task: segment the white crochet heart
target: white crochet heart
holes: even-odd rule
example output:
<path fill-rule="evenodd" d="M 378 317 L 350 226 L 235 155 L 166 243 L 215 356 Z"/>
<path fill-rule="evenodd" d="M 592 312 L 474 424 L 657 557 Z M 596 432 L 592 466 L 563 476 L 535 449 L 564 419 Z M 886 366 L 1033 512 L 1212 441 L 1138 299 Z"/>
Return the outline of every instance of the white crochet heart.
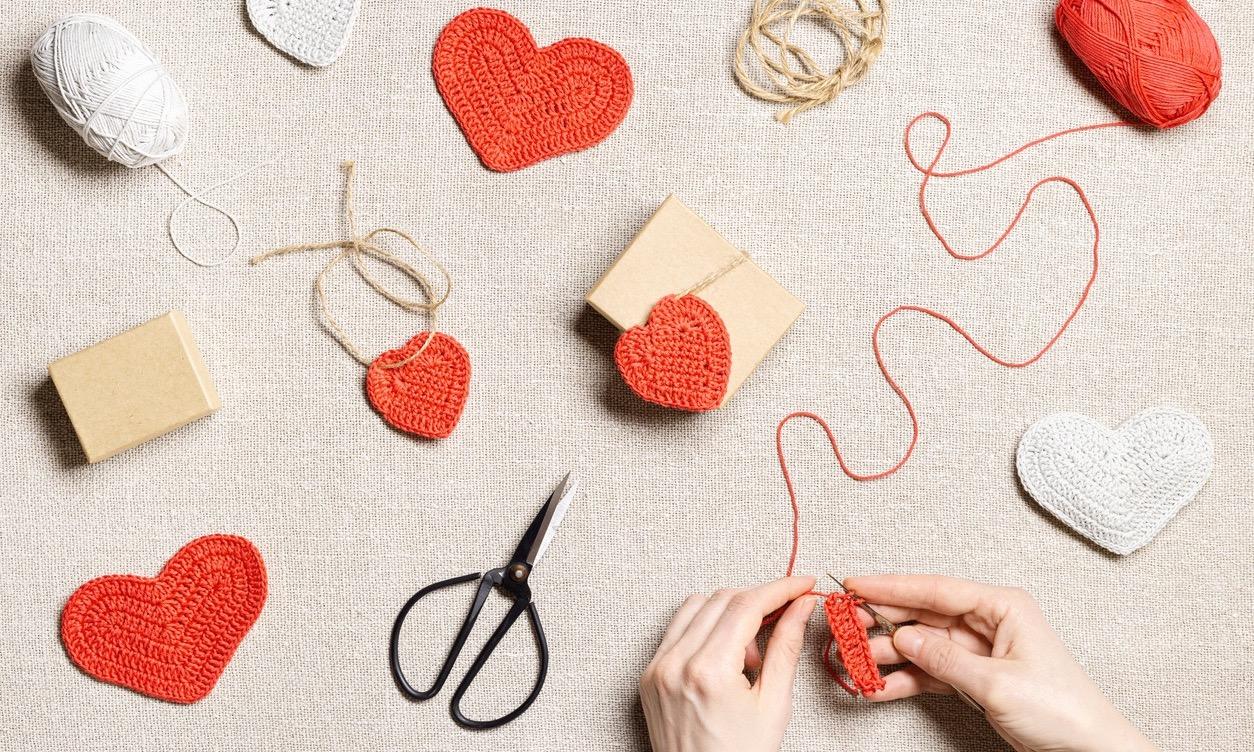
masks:
<path fill-rule="evenodd" d="M 1089 539 L 1116 554 L 1127 554 L 1147 544 L 1197 494 L 1212 472 L 1215 457 L 1209 431 L 1195 416 L 1172 407 L 1155 407 L 1142 412 L 1113 431 L 1087 416 L 1070 413 L 1051 414 L 1032 425 L 1021 438 L 1017 452 L 1018 475 L 1025 489 L 1046 510 Z"/>
<path fill-rule="evenodd" d="M 336 60 L 346 47 L 360 6 L 360 0 L 247 0 L 247 10 L 253 25 L 272 45 L 307 64 L 320 67 L 329 65 Z"/>

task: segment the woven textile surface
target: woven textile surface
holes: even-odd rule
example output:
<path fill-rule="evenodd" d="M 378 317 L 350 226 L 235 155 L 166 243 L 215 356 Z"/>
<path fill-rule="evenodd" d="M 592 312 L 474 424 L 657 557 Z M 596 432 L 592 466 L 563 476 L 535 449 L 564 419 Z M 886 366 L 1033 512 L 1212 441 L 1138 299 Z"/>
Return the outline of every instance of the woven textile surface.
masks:
<path fill-rule="evenodd" d="M 209 185 L 284 148 L 285 159 L 216 195 L 247 227 L 240 258 L 212 271 L 190 265 L 170 247 L 163 218 L 182 196 L 158 171 L 108 165 L 60 122 L 30 73 L 26 50 L 49 24 L 81 2 L 11 3 L 4 28 L 0 153 L 11 173 L 0 185 L 8 248 L 0 275 L 0 578 L 0 750 L 646 750 L 635 682 L 684 594 L 779 576 L 790 545 L 789 507 L 774 456 L 774 423 L 792 409 L 814 409 L 830 419 L 857 470 L 883 469 L 901 454 L 910 424 L 870 354 L 870 326 L 893 305 L 917 302 L 952 314 L 995 352 L 1021 359 L 1054 333 L 1090 270 L 1091 227 L 1072 192 L 1046 187 L 1003 249 L 983 261 L 961 264 L 943 252 L 917 212 L 918 176 L 901 153 L 901 130 L 915 113 L 936 108 L 955 119 L 944 167 L 979 164 L 1047 131 L 1123 116 L 1056 38 L 1048 0 L 994 4 L 931 0 L 897 5 L 883 55 L 860 84 L 785 127 L 735 86 L 730 57 L 752 3 L 503 0 L 494 5 L 526 22 L 540 45 L 584 35 L 621 51 L 636 80 L 633 104 L 621 127 L 596 147 L 504 175 L 484 169 L 435 90 L 429 59 L 439 29 L 470 5 L 434 0 L 363 3 L 349 45 L 333 67 L 314 71 L 278 53 L 251 29 L 243 4 L 100 0 L 91 9 L 114 16 L 153 49 L 187 96 L 193 122 L 186 150 L 164 166 L 190 184 Z M 1165 750 L 1243 749 L 1254 736 L 1254 526 L 1249 507 L 1254 478 L 1254 190 L 1254 26 L 1247 3 L 1197 0 L 1225 55 L 1224 92 L 1203 119 L 1172 132 L 1114 128 L 1052 142 L 986 173 L 929 187 L 934 217 L 958 246 L 977 251 L 995 239 L 1034 180 L 1061 172 L 1085 185 L 1102 224 L 1102 269 L 1091 300 L 1053 351 L 1027 370 L 998 369 L 935 321 L 900 315 L 881 334 L 886 359 L 919 410 L 923 436 L 911 462 L 889 480 L 857 485 L 839 472 L 817 427 L 792 423 L 784 437 L 803 506 L 800 572 L 940 572 L 1029 588 L 1095 681 Z M 612 358 L 616 332 L 582 304 L 582 295 L 671 191 L 808 304 L 807 311 L 726 406 L 695 416 L 642 404 L 618 378 Z M 389 429 L 365 401 L 362 369 L 317 323 L 310 285 L 324 261 L 312 256 L 249 268 L 243 257 L 308 238 L 343 236 L 341 159 L 359 161 L 358 222 L 404 228 L 447 264 L 457 284 L 438 325 L 465 346 L 475 367 L 467 406 L 452 437 L 431 443 Z M 265 607 L 209 697 L 189 707 L 163 703 L 90 679 L 71 665 L 57 636 L 60 609 L 77 586 L 104 573 L 153 576 L 180 545 L 209 532 L 243 535 L 264 555 L 270 592 Z M 446 714 L 452 687 L 422 705 L 403 700 L 387 672 L 387 638 L 395 612 L 422 585 L 504 563 L 546 493 L 576 463 L 584 486 L 531 582 L 553 657 L 540 700 L 514 724 L 478 735 L 457 729 Z M 1021 432 L 1046 414 L 1071 410 L 1113 427 L 1153 404 L 1177 404 L 1207 424 L 1217 453 L 1212 479 L 1148 546 L 1122 559 L 1104 552 L 1042 512 L 1018 487 L 1013 457 Z M 87 466 L 46 373 L 46 363 L 175 307 L 185 310 L 224 404 L 219 413 L 95 466 Z M 939 697 L 875 706 L 848 697 L 822 669 L 823 616 L 815 612 L 798 681 L 787 751 L 1006 750 L 959 700 Z M 427 328 L 426 320 L 395 310 L 342 265 L 327 285 L 331 306 L 364 352 L 377 355 Z M 413 679 L 433 673 L 471 596 L 471 586 L 424 600 L 401 644 Z M 463 705 L 477 718 L 510 708 L 531 685 L 535 651 L 525 629 L 514 631 Z M 232 242 L 227 223 L 192 207 L 179 235 L 221 252 Z M 915 149 L 928 156 L 941 133 L 919 126 Z"/>

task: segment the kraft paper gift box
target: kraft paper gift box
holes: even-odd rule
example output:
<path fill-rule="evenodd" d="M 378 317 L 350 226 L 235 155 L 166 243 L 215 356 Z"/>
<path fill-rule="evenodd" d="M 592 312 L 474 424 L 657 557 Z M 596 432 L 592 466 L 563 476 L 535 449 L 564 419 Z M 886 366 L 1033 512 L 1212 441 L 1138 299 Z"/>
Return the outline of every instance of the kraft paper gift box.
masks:
<path fill-rule="evenodd" d="M 221 404 L 183 313 L 176 310 L 50 364 L 47 368 L 89 462 L 96 463 L 214 412 Z"/>
<path fill-rule="evenodd" d="M 741 253 L 696 214 L 673 195 L 666 199 L 606 272 L 586 294 L 586 302 L 622 331 L 645 323 L 653 306 L 664 296 L 681 294 L 726 267 Z M 750 258 L 727 271 L 695 294 L 713 307 L 722 319 L 730 338 L 731 368 L 722 405 L 728 401 L 803 311 L 805 306 Z"/>

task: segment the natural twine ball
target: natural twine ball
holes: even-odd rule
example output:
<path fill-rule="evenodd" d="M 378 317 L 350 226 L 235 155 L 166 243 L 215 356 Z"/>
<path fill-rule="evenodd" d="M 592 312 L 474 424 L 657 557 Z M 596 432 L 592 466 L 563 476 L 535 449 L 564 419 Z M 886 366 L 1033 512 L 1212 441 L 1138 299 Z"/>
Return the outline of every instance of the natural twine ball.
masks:
<path fill-rule="evenodd" d="M 778 122 L 787 123 L 794 116 L 809 109 L 833 101 L 846 89 L 864 77 L 883 49 L 887 20 L 887 0 L 880 0 L 874 5 L 866 0 L 855 0 L 852 6 L 845 0 L 755 0 L 749 23 L 737 44 L 734 64 L 737 81 L 746 92 L 760 99 L 791 105 L 776 115 Z M 835 34 L 844 53 L 841 62 L 831 71 L 823 69 L 807 51 L 790 40 L 798 21 L 809 20 Z M 773 86 L 761 87 L 745 67 L 750 50 Z"/>

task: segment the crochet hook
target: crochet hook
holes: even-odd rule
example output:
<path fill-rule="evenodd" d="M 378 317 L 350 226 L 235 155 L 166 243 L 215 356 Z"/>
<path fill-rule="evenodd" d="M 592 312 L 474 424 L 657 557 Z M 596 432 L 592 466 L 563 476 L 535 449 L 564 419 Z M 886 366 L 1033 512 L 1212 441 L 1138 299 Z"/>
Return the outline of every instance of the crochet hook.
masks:
<path fill-rule="evenodd" d="M 874 619 L 875 623 L 890 635 L 894 633 L 900 626 L 878 612 L 873 608 L 864 602 L 860 606 Z M 952 687 L 957 695 L 968 705 L 983 714 L 987 714 L 985 708 L 967 693 L 956 687 Z M 851 593 L 840 580 L 835 577 L 830 572 L 826 575 L 835 582 L 842 592 L 847 594 Z"/>

